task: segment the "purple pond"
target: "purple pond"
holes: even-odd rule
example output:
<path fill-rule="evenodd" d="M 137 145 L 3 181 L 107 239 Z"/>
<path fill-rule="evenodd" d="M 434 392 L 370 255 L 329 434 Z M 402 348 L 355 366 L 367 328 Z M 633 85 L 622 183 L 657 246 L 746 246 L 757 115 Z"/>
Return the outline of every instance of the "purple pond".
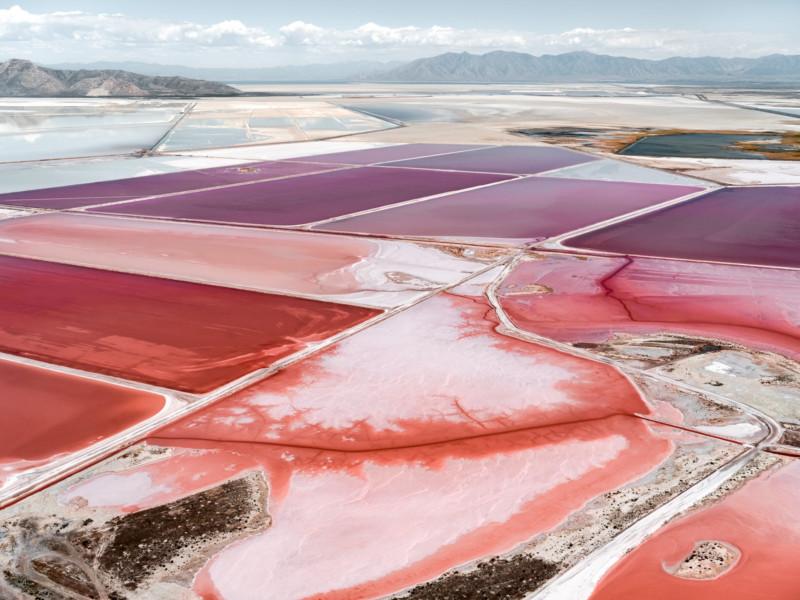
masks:
<path fill-rule="evenodd" d="M 299 225 L 433 195 L 506 180 L 508 176 L 471 173 L 454 173 L 371 167 L 364 167 L 287 179 L 282 179 L 216 190 L 209 190 L 89 209 L 94 212 L 248 224 L 275 225 Z"/>
<path fill-rule="evenodd" d="M 783 267 L 800 267 L 800 187 L 775 186 L 771 187 L 749 187 L 720 189 L 678 205 L 569 239 L 564 243 L 572 247 L 598 250 L 617 253 Z"/>
<path fill-rule="evenodd" d="M 289 162 L 261 162 L 191 171 L 155 175 L 19 192 L 0 194 L 0 205 L 19 206 L 52 209 L 68 209 L 147 196 L 180 192 L 208 188 L 237 183 L 298 175 L 326 170 L 326 166 Z"/>
<path fill-rule="evenodd" d="M 530 146 L 502 146 L 465 152 L 454 153 L 393 162 L 388 163 L 393 166 L 434 169 L 516 174 L 535 174 L 598 160 L 599 159 L 563 148 Z"/>
<path fill-rule="evenodd" d="M 316 228 L 336 231 L 435 237 L 495 238 L 520 239 L 529 241 L 551 237 L 699 191 L 695 187 L 531 177 L 367 214 L 322 225 Z"/>

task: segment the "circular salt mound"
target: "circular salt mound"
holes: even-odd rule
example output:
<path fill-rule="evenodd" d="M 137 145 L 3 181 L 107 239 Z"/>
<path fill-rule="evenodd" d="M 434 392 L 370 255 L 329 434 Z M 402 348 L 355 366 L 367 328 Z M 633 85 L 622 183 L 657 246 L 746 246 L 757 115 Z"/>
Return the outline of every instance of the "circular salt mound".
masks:
<path fill-rule="evenodd" d="M 738 561 L 741 555 L 738 549 L 728 544 L 717 541 L 703 541 L 695 544 L 694 548 L 687 556 L 671 567 L 664 564 L 665 570 L 673 576 L 685 579 L 698 580 L 706 580 L 718 578 L 728 572 Z"/>

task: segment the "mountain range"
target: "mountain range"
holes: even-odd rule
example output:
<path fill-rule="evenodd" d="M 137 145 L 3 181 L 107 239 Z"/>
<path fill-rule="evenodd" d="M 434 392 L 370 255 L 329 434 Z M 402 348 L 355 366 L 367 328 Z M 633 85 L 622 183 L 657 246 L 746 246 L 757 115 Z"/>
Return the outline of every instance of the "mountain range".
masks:
<path fill-rule="evenodd" d="M 448 53 L 407 63 L 385 63 L 370 61 L 263 68 L 201 68 L 145 63 L 120 63 L 64 64 L 57 68 L 40 66 L 26 60 L 11 59 L 0 64 L 0 96 L 228 96 L 240 94 L 235 88 L 215 81 L 240 82 L 292 82 L 311 81 L 469 83 L 590 83 L 703 84 L 740 86 L 748 84 L 776 86 L 800 84 L 800 55 L 772 55 L 759 58 L 677 57 L 660 60 L 639 59 L 595 54 L 583 51 L 554 55 L 536 56 L 519 52 L 495 51 L 486 54 Z"/>
<path fill-rule="evenodd" d="M 660 60 L 648 60 L 595 54 L 584 51 L 555 55 L 536 56 L 517 52 L 495 51 L 482 55 L 464 53 L 449 53 L 417 60 L 402 66 L 382 72 L 365 75 L 364 80 L 386 82 L 546 83 L 589 82 L 626 83 L 662 83 L 681 84 L 690 83 L 739 84 L 753 82 L 783 83 L 800 81 L 800 55 L 772 55 L 759 58 L 677 57 Z"/>
<path fill-rule="evenodd" d="M 383 62 L 373 61 L 349 61 L 329 64 L 290 65 L 277 67 L 222 68 L 208 67 L 192 67 L 140 62 L 98 62 L 85 64 L 73 63 L 50 64 L 49 67 L 56 69 L 87 69 L 104 70 L 119 69 L 152 76 L 176 75 L 214 81 L 243 83 L 254 82 L 334 81 L 344 81 L 356 79 L 367 75 L 393 69 L 406 64 L 402 61 Z"/>
<path fill-rule="evenodd" d="M 111 97 L 216 96 L 228 96 L 240 94 L 235 88 L 218 83 L 176 76 L 148 76 L 121 70 L 59 70 L 37 65 L 30 61 L 18 59 L 10 59 L 0 64 L 0 96 L 47 97 Z"/>

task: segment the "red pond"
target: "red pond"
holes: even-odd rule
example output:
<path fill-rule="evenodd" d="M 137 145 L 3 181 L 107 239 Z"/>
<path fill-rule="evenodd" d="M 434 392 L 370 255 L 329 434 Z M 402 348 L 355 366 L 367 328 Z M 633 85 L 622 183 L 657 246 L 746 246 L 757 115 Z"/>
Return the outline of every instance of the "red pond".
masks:
<path fill-rule="evenodd" d="M 59 454 L 80 450 L 103 438 L 116 434 L 158 413 L 165 405 L 165 398 L 160 395 L 62 373 L 48 369 L 0 360 L 0 408 L 2 415 L 0 422 L 0 465 L 17 462 L 39 462 Z M 16 470 L 12 467 L 2 469 L 0 481 L 11 472 Z"/>
<path fill-rule="evenodd" d="M 0 255 L 0 276 L 5 296 L 0 308 L 0 351 L 183 391 L 204 393 L 323 340 L 381 313 L 377 310 L 311 300 L 9 257 Z"/>

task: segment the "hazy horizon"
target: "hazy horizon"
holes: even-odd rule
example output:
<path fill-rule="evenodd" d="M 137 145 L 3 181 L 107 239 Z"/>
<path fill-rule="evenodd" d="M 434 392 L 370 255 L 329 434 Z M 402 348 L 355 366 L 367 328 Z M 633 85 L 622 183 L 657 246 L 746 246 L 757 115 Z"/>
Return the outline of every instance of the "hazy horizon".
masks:
<path fill-rule="evenodd" d="M 683 0 L 651 6 L 629 0 L 614 0 L 600 4 L 586 0 L 561 0 L 556 10 L 542 2 L 511 0 L 492 3 L 490 10 L 472 0 L 457 3 L 450 0 L 436 3 L 409 0 L 398 6 L 343 0 L 334 7 L 319 0 L 286 3 L 266 9 L 253 0 L 233 0 L 213 6 L 195 5 L 190 12 L 184 6 L 145 0 L 136 3 L 81 0 L 69 2 L 44 0 L 0 9 L 0 57 L 23 58 L 46 64 L 130 61 L 215 68 L 262 67 L 355 61 L 407 61 L 452 51 L 482 54 L 498 49 L 542 55 L 584 50 L 600 54 L 655 59 L 683 56 L 757 57 L 772 54 L 800 54 L 800 38 L 794 26 L 800 19 L 800 3 L 776 0 L 754 4 L 714 1 L 701 3 Z"/>
<path fill-rule="evenodd" d="M 176 67 L 209 71 L 238 70 L 281 69 L 334 66 L 343 66 L 349 64 L 359 64 L 370 59 L 344 59 L 327 62 L 322 61 L 303 63 L 292 63 L 258 66 L 226 65 L 214 67 L 209 67 L 202 65 L 193 66 L 175 63 L 139 60 L 99 60 L 43 62 L 37 64 L 44 66 L 66 69 L 73 67 L 109 64 L 129 65 L 148 65 L 154 67 Z M 410 59 L 406 61 L 389 60 L 382 61 L 374 61 L 385 65 L 389 65 L 393 68 L 412 62 L 418 59 Z M 0 63 L 9 59 L 32 60 L 26 57 L 0 57 Z M 497 51 L 489 50 L 485 52 L 455 51 L 456 52 L 467 52 L 474 55 L 482 55 Z M 644 59 L 648 60 L 665 60 L 671 58 L 682 58 L 678 55 L 673 55 L 662 59 Z M 762 58 L 769 55 L 748 57 L 739 56 L 730 58 Z M 573 50 L 562 53 L 541 53 L 556 55 L 578 52 Z M 420 59 L 432 58 L 437 55 L 422 56 Z M 627 54 L 610 55 L 610 56 L 629 57 Z M 783 56 L 793 56 L 788 54 L 774 53 Z M 701 57 L 688 57 L 692 58 L 703 58 Z"/>

